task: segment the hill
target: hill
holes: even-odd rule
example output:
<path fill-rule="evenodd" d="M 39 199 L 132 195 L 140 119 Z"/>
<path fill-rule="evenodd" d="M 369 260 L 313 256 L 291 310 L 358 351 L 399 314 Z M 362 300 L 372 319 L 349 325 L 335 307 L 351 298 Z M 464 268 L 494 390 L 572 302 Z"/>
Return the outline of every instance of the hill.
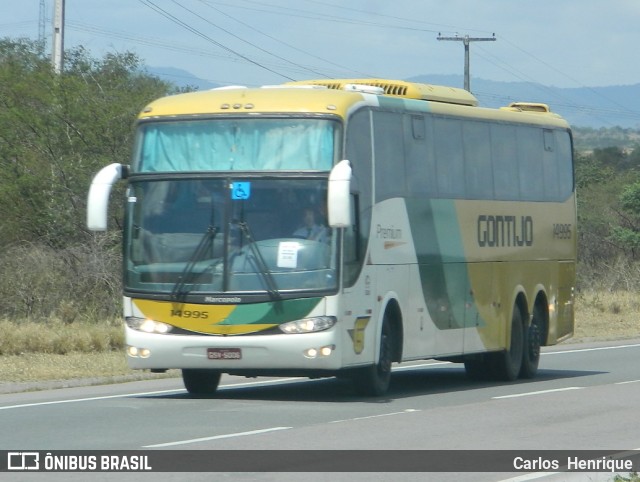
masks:
<path fill-rule="evenodd" d="M 207 90 L 220 86 L 209 81 L 197 77 L 187 71 L 172 67 L 147 67 L 146 72 L 165 81 L 170 82 L 181 88 L 190 87 L 199 90 Z"/>
<path fill-rule="evenodd" d="M 503 82 L 472 78 L 471 83 L 472 91 L 482 106 L 497 108 L 516 101 L 542 102 L 550 105 L 551 109 L 566 118 L 573 126 L 594 128 L 607 127 L 640 128 L 640 84 L 602 87 L 562 88 L 527 82 Z M 148 67 L 148 72 L 180 87 L 191 87 L 204 90 L 219 86 L 206 80 L 201 79 L 184 70 L 168 67 Z M 404 80 L 457 87 L 463 87 L 463 77 L 458 75 L 419 75 Z"/>
<path fill-rule="evenodd" d="M 520 101 L 541 102 L 550 105 L 551 109 L 566 118 L 573 126 L 594 128 L 619 126 L 626 128 L 640 128 L 640 84 L 598 87 L 562 88 L 527 82 L 502 82 L 471 78 L 471 89 L 483 107 L 498 107 L 507 105 L 511 102 Z M 458 87 L 463 87 L 463 76 L 448 75 L 420 75 L 405 80 Z"/>

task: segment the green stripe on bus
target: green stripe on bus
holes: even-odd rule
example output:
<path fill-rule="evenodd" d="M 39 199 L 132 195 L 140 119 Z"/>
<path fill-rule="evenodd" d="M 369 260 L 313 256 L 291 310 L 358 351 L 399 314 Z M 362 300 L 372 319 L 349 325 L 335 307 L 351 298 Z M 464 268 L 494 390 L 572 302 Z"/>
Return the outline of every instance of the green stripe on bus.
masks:
<path fill-rule="evenodd" d="M 406 199 L 406 206 L 412 229 L 412 234 L 416 252 L 424 299 L 431 318 L 439 329 L 455 329 L 467 326 L 481 326 L 485 325 L 479 314 L 473 299 L 471 284 L 465 260 L 465 254 L 457 219 L 455 201 L 440 199 L 426 200 Z"/>
<path fill-rule="evenodd" d="M 247 304 L 237 305 L 227 318 L 219 324 L 225 325 L 266 324 L 279 324 L 307 317 L 312 310 L 313 310 L 323 298 L 316 297 L 314 298 L 294 299 L 263 303 Z"/>

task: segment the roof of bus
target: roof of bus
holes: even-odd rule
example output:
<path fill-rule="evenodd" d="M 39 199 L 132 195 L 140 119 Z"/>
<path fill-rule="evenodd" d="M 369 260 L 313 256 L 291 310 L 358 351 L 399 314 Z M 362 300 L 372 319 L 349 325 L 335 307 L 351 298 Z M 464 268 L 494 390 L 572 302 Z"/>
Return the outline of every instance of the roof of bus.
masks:
<path fill-rule="evenodd" d="M 569 126 L 560 116 L 551 112 L 546 104 L 520 102 L 498 109 L 493 109 L 477 107 L 477 100 L 472 94 L 462 89 L 401 81 L 378 79 L 323 79 L 288 83 L 280 85 L 256 88 L 236 87 L 226 87 L 165 97 L 152 102 L 139 115 L 140 119 L 209 115 L 218 114 L 236 115 L 247 114 L 335 114 L 345 119 L 358 104 L 377 105 L 403 109 L 476 118 L 489 119 L 563 127 Z"/>
<path fill-rule="evenodd" d="M 162 98 L 152 102 L 140 113 L 139 118 L 215 114 L 288 113 L 298 113 L 335 114 L 346 117 L 346 113 L 353 104 L 364 101 L 364 96 L 360 93 L 329 90 L 325 88 L 305 88 L 289 86 L 270 86 L 258 88 L 232 87 L 174 95 Z"/>

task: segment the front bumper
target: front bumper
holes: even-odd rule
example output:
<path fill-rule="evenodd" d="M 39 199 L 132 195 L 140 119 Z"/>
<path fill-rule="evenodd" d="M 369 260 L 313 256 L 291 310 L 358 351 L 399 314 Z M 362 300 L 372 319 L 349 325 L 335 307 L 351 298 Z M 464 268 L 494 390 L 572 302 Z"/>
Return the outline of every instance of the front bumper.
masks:
<path fill-rule="evenodd" d="M 343 367 L 337 327 L 315 333 L 227 336 L 151 334 L 135 330 L 125 325 L 128 363 L 131 369 L 210 369 L 225 372 L 250 372 L 254 371 L 258 374 L 276 373 L 288 370 L 302 373 L 318 371 L 336 371 Z M 240 349 L 241 359 L 209 359 L 209 349 Z M 137 348 L 138 355 L 132 357 L 130 347 Z M 311 356 L 315 350 L 316 356 Z"/>

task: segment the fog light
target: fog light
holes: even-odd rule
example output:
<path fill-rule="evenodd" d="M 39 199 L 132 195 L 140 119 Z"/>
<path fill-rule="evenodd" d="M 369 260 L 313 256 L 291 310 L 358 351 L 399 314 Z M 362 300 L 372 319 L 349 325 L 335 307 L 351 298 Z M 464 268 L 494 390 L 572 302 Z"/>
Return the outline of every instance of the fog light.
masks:
<path fill-rule="evenodd" d="M 145 348 L 140 348 L 132 346 L 128 346 L 126 350 L 126 351 L 128 355 L 129 356 L 133 358 L 149 358 L 149 357 L 151 353 L 149 349 Z"/>
<path fill-rule="evenodd" d="M 318 354 L 318 350 L 314 348 L 310 348 L 305 351 L 304 354 L 307 358 L 316 358 Z"/>
<path fill-rule="evenodd" d="M 335 347 L 334 345 L 329 345 L 331 346 L 325 346 L 320 349 L 320 355 L 323 356 L 330 356 Z"/>

